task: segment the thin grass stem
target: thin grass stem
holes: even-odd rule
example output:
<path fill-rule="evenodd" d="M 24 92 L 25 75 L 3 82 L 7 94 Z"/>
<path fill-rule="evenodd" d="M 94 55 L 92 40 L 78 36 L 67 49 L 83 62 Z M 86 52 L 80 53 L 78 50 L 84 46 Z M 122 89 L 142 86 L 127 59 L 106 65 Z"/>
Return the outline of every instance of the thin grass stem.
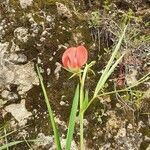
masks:
<path fill-rule="evenodd" d="M 5 140 L 6 144 L 4 145 L 6 145 L 6 149 L 9 150 L 7 137 L 8 136 L 5 136 Z M 6 128 L 4 128 L 4 134 L 6 135 L 7 133 Z"/>
<path fill-rule="evenodd" d="M 96 98 L 107 95 L 116 93 L 117 91 L 117 93 L 121 92 L 130 91 L 131 89 L 132 88 L 133 88 L 146 81 L 150 79 L 150 77 L 148 77 L 150 74 L 149 72 L 148 74 L 147 74 L 140 79 L 133 85 L 130 86 L 126 88 L 121 90 L 117 90 L 113 91 L 100 94 L 95 97 L 92 98 L 89 102 L 85 109 L 82 111 L 85 112 L 86 111 Z"/>

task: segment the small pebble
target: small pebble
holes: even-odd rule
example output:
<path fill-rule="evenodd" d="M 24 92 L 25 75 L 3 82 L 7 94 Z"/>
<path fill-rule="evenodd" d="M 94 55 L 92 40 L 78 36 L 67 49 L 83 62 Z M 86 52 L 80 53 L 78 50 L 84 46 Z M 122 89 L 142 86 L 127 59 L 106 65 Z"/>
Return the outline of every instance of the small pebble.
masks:
<path fill-rule="evenodd" d="M 118 103 L 116 103 L 116 107 L 121 108 L 121 105 Z"/>
<path fill-rule="evenodd" d="M 50 75 L 51 71 L 51 69 L 49 68 L 47 68 L 47 75 Z"/>
<path fill-rule="evenodd" d="M 60 105 L 63 106 L 66 104 L 64 101 L 60 101 Z"/>
<path fill-rule="evenodd" d="M 133 129 L 133 128 L 132 124 L 128 124 L 127 128 L 129 129 Z"/>

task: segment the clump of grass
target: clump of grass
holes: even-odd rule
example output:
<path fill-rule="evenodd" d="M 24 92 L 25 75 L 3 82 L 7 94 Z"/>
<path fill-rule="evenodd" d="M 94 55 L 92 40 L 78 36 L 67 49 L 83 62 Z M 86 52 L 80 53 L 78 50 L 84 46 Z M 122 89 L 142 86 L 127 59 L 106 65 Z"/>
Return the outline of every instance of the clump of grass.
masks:
<path fill-rule="evenodd" d="M 100 24 L 101 20 L 99 11 L 93 11 L 92 13 L 91 11 L 90 17 L 89 21 L 88 19 L 89 28 L 96 28 L 100 26 Z"/>
<path fill-rule="evenodd" d="M 11 148 L 9 147 L 15 146 L 19 144 L 24 142 L 28 143 L 27 146 L 28 144 L 29 146 L 29 142 L 33 142 L 33 143 L 38 140 L 25 140 L 27 139 L 22 140 L 9 142 L 8 140 L 8 136 L 13 134 L 13 133 L 17 132 L 17 130 L 13 131 L 7 133 L 7 131 L 4 125 L 2 128 L 0 128 L 1 135 L 3 133 L 5 134 L 0 136 L 0 140 L 4 139 L 5 143 L 5 145 L 4 143 L 1 147 L 0 145 L 0 150 L 8 150 Z"/>

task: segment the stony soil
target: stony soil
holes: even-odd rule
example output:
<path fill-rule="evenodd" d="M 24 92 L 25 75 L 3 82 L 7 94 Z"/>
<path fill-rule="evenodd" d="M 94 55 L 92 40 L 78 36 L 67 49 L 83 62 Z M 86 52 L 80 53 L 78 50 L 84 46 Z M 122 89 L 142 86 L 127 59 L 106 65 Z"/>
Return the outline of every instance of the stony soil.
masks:
<path fill-rule="evenodd" d="M 30 144 L 33 150 L 53 150 L 55 149 L 51 126 L 48 122 L 48 114 L 36 71 L 35 65 L 38 64 L 41 69 L 42 74 L 50 102 L 54 111 L 56 119 L 61 133 L 62 145 L 65 145 L 65 138 L 72 99 L 77 82 L 76 78 L 69 80 L 70 74 L 61 67 L 61 57 L 66 47 L 84 44 L 89 51 L 89 62 L 96 59 L 96 64 L 93 69 L 96 75 L 90 75 L 85 88 L 90 89 L 94 88 L 103 68 L 107 63 L 111 55 L 111 50 L 117 41 L 125 16 L 128 16 L 127 20 L 130 20 L 127 31 L 125 40 L 120 50 L 120 54 L 125 51 L 129 51 L 115 71 L 109 80 L 108 85 L 105 91 L 110 91 L 114 89 L 114 85 L 118 88 L 122 88 L 134 84 L 141 77 L 150 71 L 150 40 L 149 36 L 150 0 L 115 0 L 111 1 L 87 0 L 20 0 L 1 0 L 0 3 L 0 127 L 2 127 L 2 131 L 0 131 L 0 136 L 4 135 L 3 128 L 5 127 L 7 133 L 12 131 L 16 131 L 7 137 L 8 142 L 27 139 L 38 139 L 39 141 Z M 149 110 L 150 108 L 149 93 L 150 82 L 148 81 L 135 89 L 139 92 L 144 91 L 142 98 L 130 93 L 124 93 L 124 95 L 112 95 L 102 97 L 95 102 L 86 113 L 84 122 L 85 144 L 87 150 L 150 150 L 150 117 Z M 79 129 L 77 120 L 77 126 L 71 150 L 79 150 Z M 31 149 L 25 142 L 9 148 L 12 150 L 26 150 Z M 0 139 L 0 145 L 5 144 L 5 139 Z M 123 70 L 119 66 L 123 66 Z"/>

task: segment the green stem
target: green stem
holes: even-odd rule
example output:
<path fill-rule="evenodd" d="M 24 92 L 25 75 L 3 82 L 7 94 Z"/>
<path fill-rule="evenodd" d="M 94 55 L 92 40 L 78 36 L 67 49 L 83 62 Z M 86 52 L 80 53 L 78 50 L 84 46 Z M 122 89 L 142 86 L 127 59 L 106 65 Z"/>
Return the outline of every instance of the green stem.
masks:
<path fill-rule="evenodd" d="M 83 106 L 83 96 L 84 98 L 83 94 L 83 90 L 84 86 L 83 77 L 80 81 L 80 116 L 79 114 L 80 122 L 80 150 L 84 150 L 84 146 L 83 135 L 83 127 L 84 129 L 83 124 L 83 120 L 84 116 L 83 113 L 81 113 Z"/>
<path fill-rule="evenodd" d="M 85 149 L 84 146 L 84 134 L 83 136 L 84 130 L 83 121 L 84 117 L 84 113 L 82 111 L 79 116 L 80 120 L 80 150 L 84 150 Z"/>
<path fill-rule="evenodd" d="M 84 114 L 82 110 L 83 110 L 83 106 L 84 96 L 84 85 L 86 76 L 88 69 L 88 65 L 86 65 L 84 69 L 82 77 L 81 78 L 81 74 L 79 75 L 80 81 L 80 111 L 79 115 L 80 123 L 80 150 L 84 150 L 85 149 L 84 146 L 84 133 L 83 135 L 84 131 L 84 125 L 83 124 Z"/>

